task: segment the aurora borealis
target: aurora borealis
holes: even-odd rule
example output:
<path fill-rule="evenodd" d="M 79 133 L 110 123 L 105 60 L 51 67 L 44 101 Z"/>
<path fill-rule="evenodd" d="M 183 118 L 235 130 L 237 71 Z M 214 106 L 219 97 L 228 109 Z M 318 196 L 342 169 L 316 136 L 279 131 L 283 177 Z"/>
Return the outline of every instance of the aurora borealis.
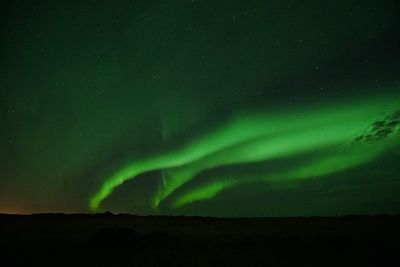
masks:
<path fill-rule="evenodd" d="M 19 1 L 2 7 L 0 95 L 1 106 L 0 173 L 0 212 L 22 213 L 41 212 L 99 212 L 107 210 L 140 214 L 162 214 L 220 216 L 293 216 L 395 213 L 400 212 L 400 79 L 400 41 L 398 33 L 400 4 L 396 1 L 337 1 L 329 3 L 318 1 L 183 1 L 176 1 L 41 1 L 34 3 Z"/>
<path fill-rule="evenodd" d="M 371 125 L 382 119 L 372 114 L 396 114 L 399 101 L 398 97 L 393 100 L 387 99 L 381 102 L 376 98 L 373 104 L 362 103 L 360 108 L 354 108 L 358 104 L 352 103 L 350 107 L 338 107 L 334 110 L 327 111 L 319 110 L 319 114 L 315 115 L 314 111 L 308 114 L 302 114 L 297 111 L 292 115 L 268 117 L 268 112 L 246 117 L 227 125 L 222 129 L 203 137 L 191 144 L 185 144 L 181 149 L 128 164 L 105 181 L 101 188 L 91 199 L 91 209 L 96 209 L 102 200 L 110 194 L 114 188 L 126 181 L 146 172 L 157 170 L 166 170 L 169 179 L 165 185 L 165 176 L 160 196 L 155 201 L 156 206 L 177 188 L 203 171 L 212 168 L 225 165 L 241 164 L 287 157 L 329 147 L 348 144 Z M 377 145 L 369 144 L 367 149 L 359 151 L 358 144 L 353 144 L 354 147 L 346 148 L 350 151 L 341 151 L 343 155 L 337 156 L 336 150 L 326 159 L 314 159 L 307 167 L 293 170 L 288 169 L 288 174 L 282 174 L 282 179 L 291 179 L 313 177 L 343 170 L 372 159 L 381 148 L 382 144 Z M 219 181 L 213 181 L 211 186 L 207 185 L 199 190 L 202 194 L 197 193 L 192 199 L 198 200 L 212 196 L 218 191 L 237 183 L 233 177 L 227 180 Z M 393 129 L 384 136 L 393 133 L 398 135 L 397 123 L 400 125 L 400 115 L 395 115 Z M 270 179 L 271 174 L 267 171 L 260 180 Z M 245 176 L 244 181 L 252 180 L 251 176 Z M 190 193 L 186 198 L 191 200 Z M 167 170 L 172 168 L 172 174 Z M 380 148 L 371 148 L 378 145 Z M 396 137 L 394 142 L 398 141 Z"/>

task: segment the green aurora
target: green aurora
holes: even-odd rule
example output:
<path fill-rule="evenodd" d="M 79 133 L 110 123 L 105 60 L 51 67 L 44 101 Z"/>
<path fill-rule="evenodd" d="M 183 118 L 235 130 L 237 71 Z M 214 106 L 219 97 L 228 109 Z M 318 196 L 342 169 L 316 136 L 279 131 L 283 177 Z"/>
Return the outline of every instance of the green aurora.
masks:
<path fill-rule="evenodd" d="M 393 141 L 378 140 L 372 144 L 351 144 L 353 140 L 377 121 L 381 121 L 383 116 L 389 116 L 396 113 L 400 104 L 399 98 L 376 99 L 366 103 L 350 103 L 346 106 L 342 105 L 332 108 L 312 109 L 312 112 L 293 112 L 289 115 L 279 111 L 280 116 L 270 116 L 266 113 L 240 116 L 220 129 L 198 139 L 180 149 L 134 162 L 122 168 L 106 180 L 98 192 L 91 198 L 90 205 L 93 210 L 97 209 L 102 200 L 112 193 L 113 189 L 130 179 L 133 179 L 142 173 L 162 169 L 166 169 L 168 180 L 154 200 L 154 206 L 158 206 L 160 202 L 198 174 L 205 170 L 225 165 L 256 162 L 288 157 L 333 146 L 339 146 L 339 148 L 323 158 L 294 169 L 288 169 L 280 175 L 266 173 L 255 178 L 249 177 L 241 181 L 236 178 L 232 180 L 213 181 L 204 187 L 197 188 L 178 199 L 175 205 L 181 205 L 190 203 L 195 200 L 210 198 L 226 188 L 245 182 L 261 180 L 283 180 L 304 179 L 338 172 L 366 162 L 373 159 L 397 142 L 399 133 L 397 127 L 398 118 L 392 119 L 395 123 L 388 135 L 393 132 L 396 136 Z"/>

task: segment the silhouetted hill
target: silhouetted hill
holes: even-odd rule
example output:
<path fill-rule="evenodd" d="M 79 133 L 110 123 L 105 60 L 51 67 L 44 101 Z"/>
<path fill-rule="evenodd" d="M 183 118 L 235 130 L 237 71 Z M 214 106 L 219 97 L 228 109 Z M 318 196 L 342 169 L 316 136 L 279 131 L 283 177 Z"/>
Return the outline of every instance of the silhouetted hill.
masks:
<path fill-rule="evenodd" d="M 26 265 L 83 266 L 246 266 L 400 266 L 398 252 L 400 215 L 365 216 L 361 215 L 351 215 L 340 217 L 267 218 L 224 218 L 172 216 L 137 216 L 125 214 L 115 215 L 110 212 L 100 214 L 52 214 L 12 215 L 0 214 L 0 246 L 3 261 L 11 261 L 6 266 Z"/>

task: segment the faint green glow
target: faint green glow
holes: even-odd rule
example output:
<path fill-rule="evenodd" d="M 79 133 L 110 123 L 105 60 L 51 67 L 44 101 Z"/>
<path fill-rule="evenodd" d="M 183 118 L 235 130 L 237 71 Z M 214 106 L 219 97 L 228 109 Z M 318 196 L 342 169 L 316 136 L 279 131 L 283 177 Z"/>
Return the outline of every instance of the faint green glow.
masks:
<path fill-rule="evenodd" d="M 326 158 L 321 159 L 317 160 L 311 164 L 301 167 L 288 173 L 289 178 L 297 179 L 301 179 L 319 176 L 327 175 L 348 169 L 365 163 L 377 157 L 380 153 L 384 151 L 385 145 L 379 144 L 372 148 L 356 149 L 349 147 L 346 150 L 339 154 L 335 153 Z"/>
<path fill-rule="evenodd" d="M 239 183 L 239 181 L 226 179 L 228 180 L 226 180 L 216 181 L 208 184 L 203 187 L 196 188 L 189 194 L 185 194 L 179 198 L 175 201 L 172 207 L 177 208 L 184 205 L 192 203 L 192 202 L 201 200 L 210 199 L 217 195 L 218 193 Z"/>
<path fill-rule="evenodd" d="M 220 166 L 226 165 L 256 162 L 289 157 L 335 145 L 348 144 L 361 132 L 383 115 L 394 111 L 399 103 L 398 98 L 382 98 L 361 102 L 356 101 L 329 107 L 314 107 L 314 109 L 300 112 L 295 110 L 284 112 L 271 111 L 240 115 L 216 130 L 196 139 L 178 149 L 168 152 L 139 160 L 125 166 L 110 177 L 106 179 L 98 191 L 90 200 L 90 206 L 92 210 L 97 209 L 101 202 L 112 193 L 115 188 L 145 172 L 167 169 L 168 177 L 165 185 L 153 201 L 153 205 L 157 206 L 164 199 L 170 195 L 178 188 L 195 177 L 200 172 Z M 336 155 L 309 166 L 303 166 L 296 170 L 291 170 L 285 175 L 281 175 L 282 179 L 321 175 L 345 169 L 363 162 L 363 157 L 341 157 Z M 228 182 L 224 180 L 221 184 L 215 183 L 208 188 L 198 189 L 193 195 L 185 197 L 185 200 L 180 200 L 180 204 L 204 198 L 210 198 L 228 186 L 232 186 L 236 182 Z"/>

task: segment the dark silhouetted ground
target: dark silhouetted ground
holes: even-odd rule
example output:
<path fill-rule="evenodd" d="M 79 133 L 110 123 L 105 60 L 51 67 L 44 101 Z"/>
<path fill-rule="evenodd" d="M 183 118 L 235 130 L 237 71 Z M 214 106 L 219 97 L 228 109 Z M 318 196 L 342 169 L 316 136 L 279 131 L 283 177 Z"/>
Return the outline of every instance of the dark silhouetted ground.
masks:
<path fill-rule="evenodd" d="M 0 215 L 0 251 L 2 266 L 162 266 L 400 266 L 400 216 L 356 216 L 332 217 L 282 218 L 253 218 L 233 219 L 194 217 L 187 217 L 114 215 L 106 214 L 86 215 L 43 214 L 37 215 Z"/>

